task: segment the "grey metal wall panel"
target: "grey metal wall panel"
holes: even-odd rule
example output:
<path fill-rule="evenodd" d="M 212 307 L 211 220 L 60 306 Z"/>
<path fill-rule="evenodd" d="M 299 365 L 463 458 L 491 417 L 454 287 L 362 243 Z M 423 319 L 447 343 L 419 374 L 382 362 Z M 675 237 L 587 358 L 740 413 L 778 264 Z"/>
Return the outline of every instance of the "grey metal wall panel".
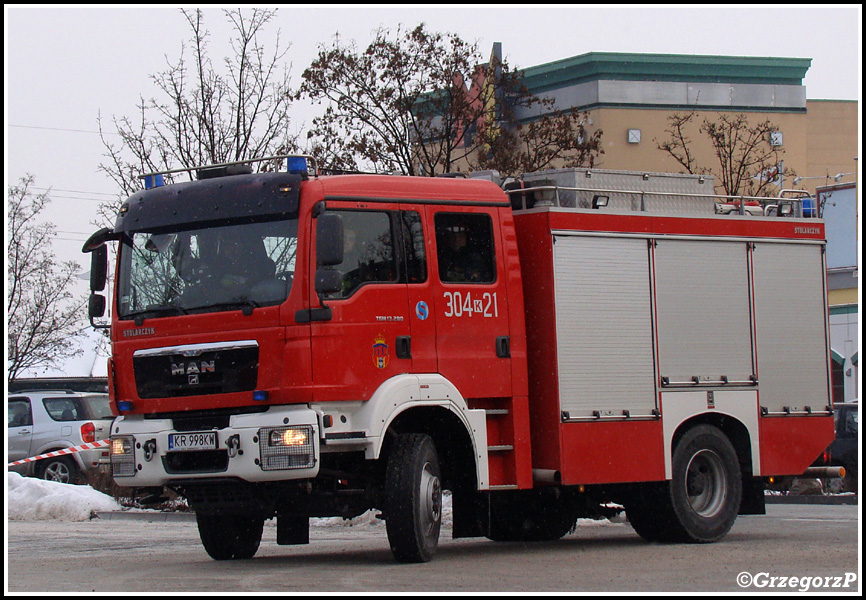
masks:
<path fill-rule="evenodd" d="M 731 104 L 731 90 L 732 84 L 704 83 L 690 83 L 688 87 L 688 106 L 726 106 Z"/>
<path fill-rule="evenodd" d="M 822 214 L 825 224 L 825 234 L 828 242 L 826 259 L 828 269 L 851 267 L 857 266 L 858 246 L 858 212 L 856 188 L 852 187 L 837 187 L 821 188 L 817 190 L 818 201 L 822 208 Z M 856 287 L 855 281 L 852 287 Z"/>
<path fill-rule="evenodd" d="M 647 240 L 642 239 L 565 236 L 556 236 L 554 249 L 557 349 L 561 410 L 569 413 L 570 417 L 592 416 L 594 410 L 605 414 L 620 415 L 627 409 L 634 416 L 648 416 L 656 406 Z"/>
<path fill-rule="evenodd" d="M 683 82 L 622 81 L 618 80 L 599 80 L 599 102 L 604 103 L 638 105 L 642 104 L 657 105 L 685 105 L 687 101 L 688 84 Z"/>
<path fill-rule="evenodd" d="M 787 406 L 797 410 L 809 405 L 814 410 L 823 410 L 829 401 L 828 390 L 825 293 L 823 287 L 823 259 L 820 245 L 805 245 L 764 243 L 755 245 L 754 260 L 756 336 L 760 405 L 772 412 L 784 411 Z"/>
<path fill-rule="evenodd" d="M 725 375 L 732 381 L 748 381 L 753 372 L 747 245 L 743 242 L 691 240 L 660 240 L 654 251 L 660 376 L 669 378 L 671 382 L 687 382 L 698 376 L 703 381 L 718 381 Z"/>

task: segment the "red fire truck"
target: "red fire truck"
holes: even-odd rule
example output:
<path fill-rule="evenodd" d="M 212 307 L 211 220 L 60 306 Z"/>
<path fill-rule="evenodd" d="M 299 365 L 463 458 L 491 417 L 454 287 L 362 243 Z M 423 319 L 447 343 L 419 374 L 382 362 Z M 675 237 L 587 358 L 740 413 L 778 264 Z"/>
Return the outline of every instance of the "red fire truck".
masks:
<path fill-rule="evenodd" d="M 710 200 L 704 212 L 679 216 L 642 200 L 619 209 L 600 191 L 536 185 L 528 179 L 507 193 L 490 180 L 366 175 L 318 176 L 305 157 L 287 157 L 288 171 L 253 173 L 248 163 L 198 168 L 196 181 L 162 185 L 163 174 L 150 174 L 145 188 L 123 203 L 115 227 L 94 233 L 83 251 L 93 252 L 91 321 L 104 315 L 108 239 L 118 242 L 111 310 L 110 394 L 117 416 L 111 435 L 111 467 L 116 484 L 157 492 L 175 490 L 195 510 L 202 544 L 215 560 L 250 558 L 259 548 L 265 519 L 276 518 L 277 544 L 308 543 L 310 517 L 359 515 L 372 508 L 381 511 L 394 557 L 401 562 L 430 561 L 438 545 L 444 490 L 451 490 L 454 537 L 485 536 L 494 540 L 553 540 L 571 531 L 578 517 L 603 514 L 613 502 L 623 507 L 637 534 L 654 541 L 712 542 L 725 536 L 739 514 L 762 514 L 764 481 L 771 476 L 802 474 L 834 437 L 830 395 L 823 222 L 817 219 L 717 215 Z"/>

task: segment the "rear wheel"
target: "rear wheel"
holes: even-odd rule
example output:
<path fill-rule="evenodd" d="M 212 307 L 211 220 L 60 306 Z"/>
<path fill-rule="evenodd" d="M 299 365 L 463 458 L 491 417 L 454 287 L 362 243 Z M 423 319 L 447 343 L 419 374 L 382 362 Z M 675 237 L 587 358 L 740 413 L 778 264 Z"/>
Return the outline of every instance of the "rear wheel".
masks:
<path fill-rule="evenodd" d="M 196 518 L 202 544 L 209 556 L 216 560 L 247 559 L 255 555 L 261 541 L 264 519 L 260 518 L 241 515 L 218 515 L 196 512 Z"/>
<path fill-rule="evenodd" d="M 401 434 L 395 438 L 386 467 L 385 496 L 385 511 L 387 536 L 395 559 L 400 562 L 427 562 L 435 555 L 441 526 L 442 506 L 442 492 L 438 459 L 435 447 L 430 437 L 424 434 Z"/>
<path fill-rule="evenodd" d="M 54 481 L 60 483 L 68 483 L 73 484 L 78 482 L 79 478 L 79 470 L 73 459 L 65 457 L 44 458 L 37 471 L 38 478 L 48 481 Z"/>
<path fill-rule="evenodd" d="M 713 426 L 701 425 L 687 431 L 675 448 L 672 459 L 672 479 L 668 482 L 647 485 L 634 495 L 625 508 L 629 519 L 638 534 L 650 541 L 678 541 L 701 543 L 717 541 L 727 534 L 737 517 L 742 496 L 742 477 L 737 456 L 732 444 L 722 432 Z"/>

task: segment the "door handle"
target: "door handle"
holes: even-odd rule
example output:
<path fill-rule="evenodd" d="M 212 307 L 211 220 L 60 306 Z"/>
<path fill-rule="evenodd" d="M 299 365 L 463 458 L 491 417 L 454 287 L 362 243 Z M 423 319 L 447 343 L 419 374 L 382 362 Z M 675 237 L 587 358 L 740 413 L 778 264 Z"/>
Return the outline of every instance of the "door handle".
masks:
<path fill-rule="evenodd" d="M 510 358 L 510 336 L 500 336 L 496 338 L 496 354 L 498 358 Z"/>
<path fill-rule="evenodd" d="M 396 352 L 397 358 L 404 359 L 411 359 L 411 336 L 397 336 L 396 341 Z"/>

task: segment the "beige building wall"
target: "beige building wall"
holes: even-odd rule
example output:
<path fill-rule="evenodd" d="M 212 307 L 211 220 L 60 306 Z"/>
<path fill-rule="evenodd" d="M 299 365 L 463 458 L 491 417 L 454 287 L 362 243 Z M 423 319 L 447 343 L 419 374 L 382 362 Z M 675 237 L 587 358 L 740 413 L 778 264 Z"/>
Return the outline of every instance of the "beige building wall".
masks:
<path fill-rule="evenodd" d="M 857 172 L 858 138 L 859 125 L 858 118 L 858 101 L 807 100 L 807 135 L 808 145 L 807 170 L 803 175 L 818 178 L 804 180 L 804 183 L 811 183 L 810 190 L 814 190 L 815 185 L 826 185 L 834 183 L 832 178 L 839 173 L 849 174 L 841 180 L 847 182 L 855 181 L 856 177 L 852 174 Z"/>
<path fill-rule="evenodd" d="M 826 185 L 828 172 L 831 178 L 839 173 L 852 173 L 856 170 L 857 136 L 851 133 L 858 130 L 857 102 L 837 101 L 808 101 L 808 113 L 772 112 L 746 112 L 750 123 L 755 124 L 768 120 L 777 126 L 783 135 L 782 155 L 786 169 L 803 178 L 795 187 L 793 177 L 785 178 L 785 188 L 805 189 L 814 192 L 816 186 Z M 685 173 L 685 168 L 667 152 L 658 149 L 658 145 L 671 137 L 665 131 L 669 126 L 668 119 L 673 113 L 686 114 L 685 110 L 610 108 L 590 109 L 590 130 L 603 130 L 602 145 L 604 150 L 597 167 L 606 169 Z M 700 125 L 706 118 L 716 122 L 723 113 L 716 111 L 697 111 L 696 117 L 686 131 L 691 143 L 696 165 L 717 171 L 720 165 L 706 136 L 700 133 Z M 640 131 L 640 141 L 635 143 L 635 131 Z M 848 175 L 843 181 L 853 181 L 853 175 Z M 737 114 L 743 111 L 731 111 L 724 114 Z"/>

